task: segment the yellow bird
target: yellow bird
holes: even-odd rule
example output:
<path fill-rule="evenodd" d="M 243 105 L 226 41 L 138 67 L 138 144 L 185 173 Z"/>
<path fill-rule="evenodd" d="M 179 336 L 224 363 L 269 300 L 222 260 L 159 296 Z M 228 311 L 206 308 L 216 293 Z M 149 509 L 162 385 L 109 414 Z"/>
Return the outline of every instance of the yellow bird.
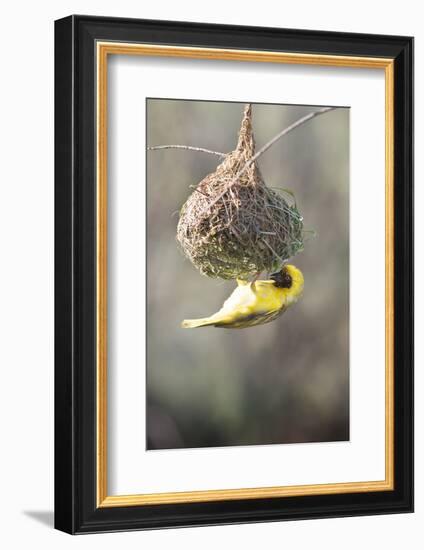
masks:
<path fill-rule="evenodd" d="M 238 285 L 219 311 L 210 317 L 198 319 L 185 320 L 181 323 L 183 328 L 195 328 L 209 326 L 225 328 L 245 328 L 271 322 L 279 316 L 291 305 L 297 302 L 303 291 L 304 279 L 302 272 L 293 265 L 285 265 L 280 272 L 273 274 L 269 280 L 259 280 L 251 283 L 245 281 L 237 280 Z"/>

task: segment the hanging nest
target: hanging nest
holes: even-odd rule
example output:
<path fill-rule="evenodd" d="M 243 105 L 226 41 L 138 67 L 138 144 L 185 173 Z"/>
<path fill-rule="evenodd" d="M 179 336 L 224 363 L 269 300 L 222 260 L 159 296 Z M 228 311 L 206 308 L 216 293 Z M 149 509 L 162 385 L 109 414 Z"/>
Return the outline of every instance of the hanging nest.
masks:
<path fill-rule="evenodd" d="M 197 269 L 206 276 L 227 279 L 246 279 L 263 271 L 272 272 L 279 270 L 285 261 L 303 249 L 303 221 L 294 201 L 267 187 L 255 161 L 245 168 L 246 162 L 256 153 L 251 121 L 251 105 L 247 105 L 245 109 L 236 149 L 228 154 L 215 172 L 205 177 L 197 186 L 181 209 L 177 232 L 177 239 L 186 255 Z"/>

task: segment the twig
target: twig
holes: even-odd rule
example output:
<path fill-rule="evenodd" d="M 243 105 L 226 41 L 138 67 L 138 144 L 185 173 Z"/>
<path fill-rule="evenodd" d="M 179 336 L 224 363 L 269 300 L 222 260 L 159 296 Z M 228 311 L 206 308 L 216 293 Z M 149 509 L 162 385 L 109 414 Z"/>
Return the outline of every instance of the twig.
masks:
<path fill-rule="evenodd" d="M 251 164 L 253 163 L 265 152 L 281 138 L 306 122 L 329 111 L 336 109 L 336 107 L 326 107 L 320 109 L 301 118 L 283 130 L 265 144 L 262 148 L 258 150 L 256 154 L 247 161 L 235 177 L 226 187 L 207 207 L 208 210 L 218 202 L 222 197 L 239 179 L 246 171 Z"/>
<path fill-rule="evenodd" d="M 206 153 L 215 155 L 221 157 L 225 157 L 226 153 L 219 152 L 210 150 L 203 148 L 190 146 L 180 145 L 163 145 L 159 146 L 154 146 L 146 148 L 149 150 L 174 149 L 180 149 L 193 151 Z"/>
<path fill-rule="evenodd" d="M 310 120 L 326 112 L 336 109 L 336 107 L 325 107 L 316 111 L 305 116 L 298 120 L 288 127 L 283 130 L 268 142 L 260 149 L 257 152 L 251 159 L 249 159 L 238 175 L 238 177 L 254 162 L 265 152 L 277 141 L 282 137 L 301 125 Z"/>

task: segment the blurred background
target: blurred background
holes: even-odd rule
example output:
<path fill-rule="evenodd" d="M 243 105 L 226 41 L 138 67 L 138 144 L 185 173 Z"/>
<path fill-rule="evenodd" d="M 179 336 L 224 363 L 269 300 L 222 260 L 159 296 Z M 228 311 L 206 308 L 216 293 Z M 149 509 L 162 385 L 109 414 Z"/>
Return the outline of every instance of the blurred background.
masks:
<path fill-rule="evenodd" d="M 190 330 L 180 328 L 182 319 L 208 316 L 217 311 L 235 287 L 235 283 L 202 277 L 180 251 L 175 238 L 179 210 L 197 183 L 216 168 L 220 158 L 208 154 L 179 150 L 147 151 L 147 158 L 147 301 L 147 449 L 158 449 L 339 441 L 349 439 L 349 108 L 340 108 L 313 119 L 281 139 L 258 160 L 266 184 L 293 190 L 306 229 L 315 230 L 316 236 L 306 242 L 304 250 L 292 260 L 303 272 L 306 281 L 303 298 L 280 318 L 270 324 L 241 330 L 209 328 Z M 244 104 L 238 103 L 148 99 L 147 104 L 147 142 L 148 146 L 168 144 L 190 145 L 225 152 L 235 149 Z M 253 125 L 257 150 L 284 128 L 319 107 L 253 104 Z"/>

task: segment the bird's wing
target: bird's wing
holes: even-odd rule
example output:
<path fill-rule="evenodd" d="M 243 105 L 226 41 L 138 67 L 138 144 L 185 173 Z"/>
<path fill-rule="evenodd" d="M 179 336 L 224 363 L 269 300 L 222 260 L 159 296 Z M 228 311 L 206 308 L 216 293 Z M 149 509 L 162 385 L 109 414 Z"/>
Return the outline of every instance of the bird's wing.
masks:
<path fill-rule="evenodd" d="M 262 311 L 257 311 L 249 315 L 245 320 L 247 325 L 252 326 L 268 323 L 274 320 L 284 313 L 288 307 L 284 306 L 281 308 L 272 310 Z"/>
<path fill-rule="evenodd" d="M 251 327 L 268 323 L 279 317 L 288 308 L 283 306 L 282 308 L 274 310 L 263 311 L 257 310 L 253 311 L 247 307 L 244 313 L 239 311 L 235 314 L 222 315 L 216 319 L 215 326 L 220 326 L 224 328 L 231 328 L 238 329 Z"/>

